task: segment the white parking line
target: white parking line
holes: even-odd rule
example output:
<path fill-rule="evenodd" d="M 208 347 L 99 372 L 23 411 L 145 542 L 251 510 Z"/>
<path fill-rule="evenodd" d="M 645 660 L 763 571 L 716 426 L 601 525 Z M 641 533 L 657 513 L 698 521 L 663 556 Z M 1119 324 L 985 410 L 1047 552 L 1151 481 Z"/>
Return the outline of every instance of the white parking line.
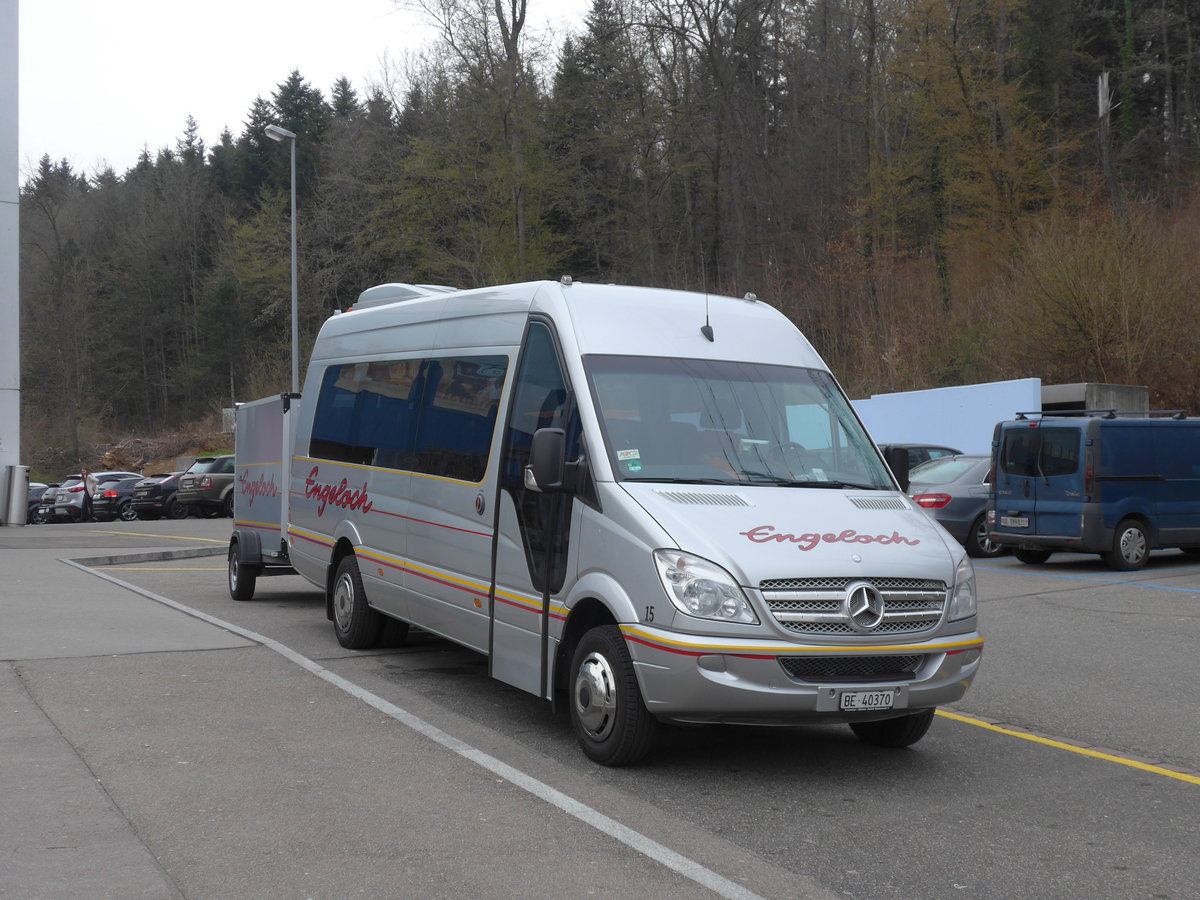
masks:
<path fill-rule="evenodd" d="M 765 900 L 761 896 L 751 891 L 552 787 L 445 732 L 415 715 L 334 673 L 279 642 L 70 560 L 62 559 L 64 563 L 271 649 L 302 668 L 448 749 L 543 800 L 575 818 L 720 896 L 734 900 Z"/>

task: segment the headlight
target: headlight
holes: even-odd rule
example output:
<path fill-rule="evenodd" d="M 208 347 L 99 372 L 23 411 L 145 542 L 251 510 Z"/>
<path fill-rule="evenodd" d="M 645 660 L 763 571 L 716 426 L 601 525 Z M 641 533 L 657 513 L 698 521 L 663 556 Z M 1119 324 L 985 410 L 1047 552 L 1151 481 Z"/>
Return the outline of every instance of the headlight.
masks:
<path fill-rule="evenodd" d="M 957 568 L 955 575 L 955 581 L 950 604 L 949 621 L 971 617 L 977 614 L 977 597 L 975 575 L 970 559 L 964 556 Z"/>
<path fill-rule="evenodd" d="M 727 572 L 719 566 L 702 558 L 676 550 L 655 550 L 654 558 L 663 585 L 674 606 L 682 613 L 691 616 L 728 622 L 758 624 L 758 620 L 742 590 Z"/>

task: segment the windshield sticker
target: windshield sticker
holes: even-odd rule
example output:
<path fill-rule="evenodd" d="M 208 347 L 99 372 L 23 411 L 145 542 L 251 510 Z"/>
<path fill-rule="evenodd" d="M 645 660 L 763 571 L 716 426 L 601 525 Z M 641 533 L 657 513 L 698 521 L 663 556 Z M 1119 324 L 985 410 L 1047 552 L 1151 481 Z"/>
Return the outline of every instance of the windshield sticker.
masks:
<path fill-rule="evenodd" d="M 900 535 L 895 531 L 890 535 L 879 535 L 861 534 L 851 528 L 838 533 L 818 533 L 814 532 L 797 535 L 790 533 L 778 532 L 774 525 L 761 525 L 739 534 L 756 543 L 766 543 L 771 542 L 795 544 L 800 551 L 810 551 L 821 543 L 878 544 L 887 545 L 902 544 L 913 547 L 920 543 L 920 539 L 910 539 Z"/>
<path fill-rule="evenodd" d="M 626 449 L 624 450 L 618 450 L 616 455 L 619 461 L 626 461 L 640 459 L 640 451 L 637 449 Z"/>

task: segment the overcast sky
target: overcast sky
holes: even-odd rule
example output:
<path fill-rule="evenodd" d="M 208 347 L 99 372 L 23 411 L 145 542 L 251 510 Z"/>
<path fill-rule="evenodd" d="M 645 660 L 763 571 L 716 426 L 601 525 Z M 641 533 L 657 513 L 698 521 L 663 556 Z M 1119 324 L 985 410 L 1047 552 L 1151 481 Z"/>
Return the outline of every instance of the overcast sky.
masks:
<path fill-rule="evenodd" d="M 185 3 L 180 0 L 20 0 L 19 163 L 23 182 L 47 152 L 55 161 L 65 158 L 77 169 L 93 175 L 108 163 L 119 175 L 133 165 L 144 146 L 153 154 L 163 147 L 173 148 L 191 114 L 207 147 L 215 145 L 224 127 L 239 135 L 254 98 L 268 98 L 294 68 L 328 98 L 335 79 L 345 75 L 362 97 L 368 81 L 379 82 L 385 56 L 398 61 L 433 38 L 417 14 L 399 9 L 393 0 L 209 0 Z M 562 28 L 580 28 L 589 0 L 530 0 L 530 17 Z"/>

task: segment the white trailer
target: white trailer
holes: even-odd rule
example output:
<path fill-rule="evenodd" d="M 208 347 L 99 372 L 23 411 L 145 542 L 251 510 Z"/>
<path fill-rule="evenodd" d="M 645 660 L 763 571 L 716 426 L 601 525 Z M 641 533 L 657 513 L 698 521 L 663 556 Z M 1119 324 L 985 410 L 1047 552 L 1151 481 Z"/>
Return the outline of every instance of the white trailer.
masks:
<path fill-rule="evenodd" d="M 236 601 L 252 599 L 257 577 L 295 573 L 289 558 L 286 534 L 289 507 L 285 463 L 290 459 L 299 394 L 283 394 L 239 405 L 236 411 L 235 450 L 234 522 L 229 552 L 228 578 L 230 594 Z"/>

